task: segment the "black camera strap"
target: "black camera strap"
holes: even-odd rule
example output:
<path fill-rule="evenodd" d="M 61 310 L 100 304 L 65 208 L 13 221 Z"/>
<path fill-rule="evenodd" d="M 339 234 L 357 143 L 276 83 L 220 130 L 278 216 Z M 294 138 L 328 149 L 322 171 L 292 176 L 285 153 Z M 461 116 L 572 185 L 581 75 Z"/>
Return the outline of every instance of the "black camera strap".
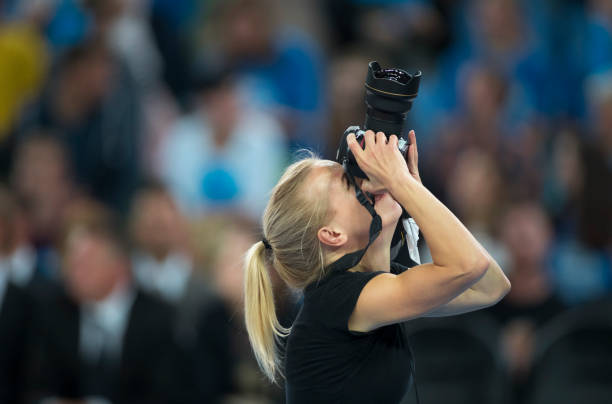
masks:
<path fill-rule="evenodd" d="M 339 259 L 327 266 L 326 273 L 330 273 L 334 271 L 343 271 L 355 267 L 361 260 L 369 247 L 376 239 L 382 231 L 382 221 L 380 217 L 376 212 L 374 208 L 374 198 L 372 194 L 371 201 L 366 197 L 366 193 L 359 187 L 355 180 L 353 175 L 349 172 L 343 164 L 348 180 L 355 189 L 356 197 L 360 204 L 366 208 L 372 217 L 372 221 L 370 225 L 369 234 L 369 240 L 367 245 L 362 249 L 345 255 Z"/>

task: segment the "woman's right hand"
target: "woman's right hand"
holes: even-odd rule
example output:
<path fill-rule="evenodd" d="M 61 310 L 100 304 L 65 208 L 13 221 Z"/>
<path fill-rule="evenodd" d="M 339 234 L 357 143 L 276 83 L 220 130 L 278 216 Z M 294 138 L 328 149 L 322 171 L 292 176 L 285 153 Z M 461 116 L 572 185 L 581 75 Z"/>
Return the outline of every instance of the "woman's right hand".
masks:
<path fill-rule="evenodd" d="M 379 132 L 375 135 L 373 131 L 369 130 L 364 133 L 365 143 L 365 150 L 360 146 L 352 133 L 347 136 L 347 143 L 359 166 L 370 179 L 363 182 L 362 189 L 369 192 L 374 193 L 386 191 L 390 190 L 392 185 L 403 178 L 408 178 L 414 180 L 409 171 L 405 160 L 398 148 L 398 139 L 396 135 L 392 135 L 387 138 L 383 132 Z"/>

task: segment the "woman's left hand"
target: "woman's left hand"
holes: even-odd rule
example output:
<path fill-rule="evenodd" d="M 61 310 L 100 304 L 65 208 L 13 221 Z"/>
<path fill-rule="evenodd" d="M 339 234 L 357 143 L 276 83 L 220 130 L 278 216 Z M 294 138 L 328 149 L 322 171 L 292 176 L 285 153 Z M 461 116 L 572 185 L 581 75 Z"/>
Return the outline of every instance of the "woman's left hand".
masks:
<path fill-rule="evenodd" d="M 418 166 L 418 152 L 415 131 L 411 129 L 409 133 L 409 138 L 410 144 L 405 156 L 408 168 L 410 173 L 413 177 L 416 180 L 420 183 L 422 183 L 419 173 Z"/>

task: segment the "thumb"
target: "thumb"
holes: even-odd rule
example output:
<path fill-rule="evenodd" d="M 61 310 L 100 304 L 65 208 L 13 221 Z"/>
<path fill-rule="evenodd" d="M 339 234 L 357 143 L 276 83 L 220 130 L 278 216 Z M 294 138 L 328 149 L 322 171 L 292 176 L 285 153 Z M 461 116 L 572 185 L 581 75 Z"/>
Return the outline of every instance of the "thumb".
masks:
<path fill-rule="evenodd" d="M 361 187 L 364 192 L 375 193 L 386 191 L 386 188 L 381 184 L 376 181 L 370 180 L 364 180 L 361 185 Z"/>

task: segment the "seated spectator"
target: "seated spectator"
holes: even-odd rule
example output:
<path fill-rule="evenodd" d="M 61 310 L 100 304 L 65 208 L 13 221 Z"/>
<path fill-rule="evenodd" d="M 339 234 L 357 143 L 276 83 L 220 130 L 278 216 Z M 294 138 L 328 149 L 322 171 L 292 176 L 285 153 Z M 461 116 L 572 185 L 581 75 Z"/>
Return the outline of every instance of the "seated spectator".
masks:
<path fill-rule="evenodd" d="M 437 182 L 446 177 L 447 173 L 452 171 L 458 156 L 467 149 L 476 148 L 494 156 L 502 175 L 508 175 L 514 178 L 520 176 L 520 181 L 506 181 L 505 186 L 514 192 L 531 196 L 536 193 L 540 184 L 540 159 L 538 154 L 544 139 L 533 115 L 526 115 L 512 110 L 517 107 L 526 107 L 528 103 L 512 78 L 505 74 L 494 64 L 479 60 L 465 63 L 459 76 L 458 85 L 460 89 L 459 103 L 450 116 L 439 125 L 433 138 L 424 137 L 429 146 L 425 150 L 427 167 L 423 170 L 424 180 L 432 185 L 434 192 L 439 191 Z"/>
<path fill-rule="evenodd" d="M 270 110 L 280 121 L 289 137 L 292 146 L 312 148 L 321 151 L 325 145 L 324 133 L 326 102 L 324 93 L 325 85 L 325 73 L 320 50 L 312 40 L 294 27 L 290 29 L 284 28 L 274 16 L 279 7 L 273 2 L 265 0 L 232 0 L 219 3 L 218 12 L 214 14 L 211 22 L 216 27 L 215 38 L 220 38 L 212 44 L 219 52 L 209 57 L 211 61 L 221 59 L 238 71 L 237 80 L 240 84 L 241 93 L 247 99 L 263 109 Z"/>
<path fill-rule="evenodd" d="M 28 230 L 29 224 L 23 208 L 11 191 L 0 183 L 0 209 L 4 212 L 5 218 L 0 231 L 2 235 L 2 253 L 0 257 L 1 265 L 6 271 L 6 279 L 15 285 L 26 290 L 32 295 L 36 295 L 45 289 L 47 277 L 43 275 L 39 267 L 38 256 L 36 249 L 30 243 Z"/>
<path fill-rule="evenodd" d="M 612 109 L 612 81 L 599 82 L 599 89 L 592 88 L 591 101 L 594 112 L 593 133 L 590 137 L 576 130 L 561 130 L 553 139 L 548 171 L 544 191 L 545 201 L 555 220 L 557 237 L 552 256 L 552 266 L 556 290 L 567 305 L 575 305 L 594 300 L 612 292 L 612 257 L 609 252 L 612 244 L 612 189 L 609 185 L 612 181 L 612 167 L 609 147 L 612 132 L 609 128 L 610 120 L 609 114 Z"/>
<path fill-rule="evenodd" d="M 534 113 L 539 112 L 547 115 L 558 114 L 564 106 L 563 98 L 568 96 L 566 86 L 557 85 L 563 80 L 564 66 L 554 65 L 542 36 L 538 31 L 538 24 L 529 9 L 527 2 L 516 0 L 475 0 L 467 3 L 465 7 L 457 8 L 461 16 L 453 25 L 456 37 L 453 44 L 444 57 L 439 67 L 443 73 L 444 85 L 438 88 L 447 93 L 447 102 L 452 106 L 459 100 L 461 88 L 460 81 L 463 77 L 457 74 L 467 60 L 483 60 L 499 68 L 501 73 L 513 84 L 513 93 L 522 97 L 515 102 L 510 104 L 506 111 L 511 113 L 505 123 L 510 128 Z"/>
<path fill-rule="evenodd" d="M 15 153 L 11 176 L 11 184 L 20 203 L 19 217 L 21 221 L 20 230 L 20 247 L 15 258 L 21 262 L 16 265 L 30 268 L 22 268 L 21 271 L 31 271 L 33 265 L 35 273 L 47 278 L 56 277 L 59 261 L 56 252 L 56 243 L 63 216 L 70 200 L 75 193 L 71 169 L 67 153 L 62 143 L 54 137 L 44 132 L 35 131 L 28 135 L 26 140 L 20 143 Z M 30 262 L 34 258 L 35 263 Z"/>
<path fill-rule="evenodd" d="M 456 163 L 447 178 L 446 186 L 449 203 L 453 210 L 466 226 L 504 270 L 507 266 L 507 251 L 499 240 L 495 231 L 495 225 L 499 217 L 505 189 L 502 185 L 500 170 L 493 155 L 473 147 L 457 155 Z"/>
<path fill-rule="evenodd" d="M 87 0 L 82 3 L 91 16 L 92 26 L 90 30 L 107 39 L 109 48 L 125 62 L 125 66 L 129 71 L 134 80 L 139 92 L 146 92 L 156 86 L 161 65 L 158 53 L 153 42 L 152 34 L 147 19 L 148 9 L 153 6 L 148 2 L 142 1 L 108 0 L 103 1 L 95 0 Z"/>
<path fill-rule="evenodd" d="M 208 216 L 194 224 L 194 231 L 199 260 L 229 308 L 232 314 L 229 324 L 231 330 L 228 343 L 236 362 L 232 373 L 233 389 L 231 396 L 227 397 L 228 403 L 255 402 L 253 403 L 284 402 L 284 393 L 281 386 L 262 383 L 261 374 L 251 348 L 243 319 L 244 302 L 243 297 L 244 279 L 243 256 L 256 239 L 258 228 L 257 224 L 247 218 L 235 216 L 218 215 Z M 274 283 L 278 318 L 283 326 L 289 327 L 293 321 L 297 312 L 296 298 L 277 275 L 273 271 L 271 275 Z"/>
<path fill-rule="evenodd" d="M 556 295 L 547 260 L 552 236 L 550 224 L 542 208 L 534 202 L 523 202 L 509 207 L 501 222 L 501 238 L 509 252 L 508 269 L 508 277 L 512 283 L 512 289 L 501 302 L 487 310 L 499 321 L 502 327 L 502 348 L 513 384 L 515 399 L 521 402 L 531 365 L 533 354 L 535 330 L 549 320 L 564 310 L 564 305 Z"/>
<path fill-rule="evenodd" d="M 268 194 L 279 176 L 287 157 L 287 151 L 285 137 L 278 123 L 269 116 L 240 104 L 232 76 L 224 72 L 218 72 L 200 80 L 197 86 L 196 103 L 193 113 L 178 120 L 160 146 L 160 175 L 183 210 L 191 215 L 222 211 L 234 210 L 254 218 L 259 218 L 267 200 Z"/>
<path fill-rule="evenodd" d="M 120 211 L 127 210 L 131 196 L 139 178 L 141 114 L 137 96 L 131 77 L 101 39 L 93 39 L 68 50 L 61 58 L 40 100 L 24 113 L 20 130 L 21 137 L 27 136 L 34 127 L 47 130 L 65 144 L 76 182 L 94 197 Z"/>
<path fill-rule="evenodd" d="M 131 216 L 131 230 L 134 247 L 133 260 L 133 270 L 135 281 L 141 288 L 162 298 L 177 308 L 177 315 L 174 320 L 174 332 L 178 345 L 187 361 L 184 367 L 176 370 L 184 381 L 189 383 L 182 400 L 185 403 L 210 403 L 220 401 L 231 389 L 231 373 L 233 369 L 233 362 L 230 351 L 229 333 L 230 316 L 225 305 L 215 292 L 198 276 L 192 256 L 185 220 L 180 213 L 170 194 L 161 185 L 151 184 L 139 190 L 133 204 Z"/>
<path fill-rule="evenodd" d="M 63 276 L 65 288 L 50 299 L 37 317 L 37 354 L 32 360 L 33 376 L 29 395 L 32 400 L 46 400 L 45 403 L 60 403 L 64 400 L 86 400 L 95 398 L 105 403 L 170 403 L 180 389 L 175 382 L 172 349 L 171 322 L 172 311 L 168 306 L 146 293 L 135 288 L 130 277 L 130 267 L 124 243 L 108 212 L 93 202 L 80 201 L 70 207 L 70 215 L 65 222 L 62 240 Z"/>
<path fill-rule="evenodd" d="M 29 352 L 29 341 L 32 334 L 32 314 L 36 302 L 31 290 L 28 286 L 30 272 L 23 275 L 20 269 L 16 268 L 14 259 L 16 242 L 19 236 L 17 232 L 18 206 L 8 189 L 0 186 L 0 403 L 25 403 L 25 396 L 26 364 Z"/>

